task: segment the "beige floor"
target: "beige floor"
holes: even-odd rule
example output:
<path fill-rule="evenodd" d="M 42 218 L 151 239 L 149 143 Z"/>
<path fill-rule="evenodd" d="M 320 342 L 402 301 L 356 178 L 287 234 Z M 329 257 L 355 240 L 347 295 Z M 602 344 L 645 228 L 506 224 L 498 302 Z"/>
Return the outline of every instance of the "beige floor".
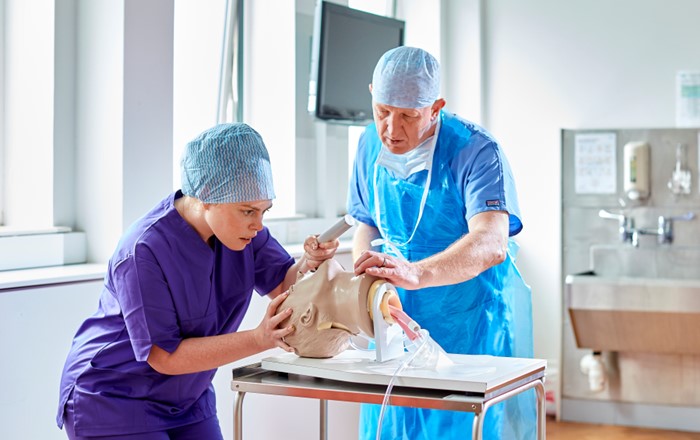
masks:
<path fill-rule="evenodd" d="M 546 436 L 547 440 L 700 440 L 700 433 L 693 433 L 678 431 L 672 431 L 615 426 L 585 424 L 566 422 L 557 422 L 550 418 L 547 421 Z"/>

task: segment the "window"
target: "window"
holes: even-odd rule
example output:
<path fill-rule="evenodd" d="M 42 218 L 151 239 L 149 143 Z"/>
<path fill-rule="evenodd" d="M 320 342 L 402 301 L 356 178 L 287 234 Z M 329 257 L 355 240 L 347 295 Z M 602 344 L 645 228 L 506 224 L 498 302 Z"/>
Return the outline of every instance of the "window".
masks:
<path fill-rule="evenodd" d="M 347 127 L 330 126 L 313 118 L 306 109 L 314 12 L 314 1 L 292 2 L 285 0 L 234 0 L 202 3 L 189 0 L 177 0 L 175 9 L 174 114 L 174 187 L 179 187 L 179 157 L 186 142 L 217 121 L 217 113 L 226 115 L 225 121 L 242 120 L 260 132 L 270 153 L 277 197 L 267 219 L 283 219 L 336 217 L 344 212 L 348 173 Z M 240 43 L 226 36 L 226 10 L 237 12 L 242 10 L 243 30 Z M 241 99 L 241 117 L 236 119 L 235 104 L 230 99 L 224 107 L 216 103 L 221 88 L 228 86 L 228 71 L 234 81 L 239 72 L 240 89 L 233 83 L 227 96 Z M 231 63 L 240 60 L 241 66 L 222 66 L 221 59 Z M 230 53 L 220 53 L 224 44 Z"/>
<path fill-rule="evenodd" d="M 241 100 L 239 118 L 260 132 L 270 153 L 277 197 L 267 218 L 276 222 L 284 221 L 287 225 L 278 235 L 294 242 L 317 230 L 297 231 L 310 225 L 313 229 L 318 224 L 309 220 L 334 218 L 344 213 L 348 181 L 358 138 L 364 127 L 335 125 L 314 119 L 307 111 L 309 72 L 316 1 L 260 0 L 234 0 L 202 3 L 191 0 L 176 0 L 175 16 L 174 170 L 178 171 L 180 151 L 187 141 L 216 121 L 216 112 L 226 115 L 226 121 L 236 120 L 236 105 L 230 99 L 225 106 L 217 105 L 217 95 L 222 87 L 228 86 L 229 72 L 233 82 L 227 95 Z M 350 0 L 349 6 L 379 14 L 393 13 L 394 1 Z M 240 12 L 239 6 L 244 11 L 238 16 L 242 21 L 241 41 L 234 43 L 231 35 L 226 36 L 226 18 Z M 179 187 L 179 172 L 174 172 L 174 187 Z M 222 68 L 221 59 L 233 65 Z M 228 52 L 218 53 L 225 46 Z M 240 83 L 235 85 L 236 72 Z M 303 217 L 305 222 L 293 222 Z M 234 60 L 241 60 L 237 67 Z"/>
<path fill-rule="evenodd" d="M 4 227 L 45 233 L 70 228 L 83 238 L 76 242 L 65 235 L 55 238 L 65 243 L 60 255 L 80 253 L 91 261 L 103 262 L 108 259 L 124 229 L 170 189 L 172 180 L 171 158 L 172 154 L 172 4 L 168 2 L 29 2 L 22 0 L 2 0 L 3 21 L 0 30 L 3 39 L 2 90 L 2 166 Z M 41 245 L 30 249 L 24 249 L 37 255 L 46 253 Z M 7 252 L 7 246 L 0 246 L 0 251 Z"/>
<path fill-rule="evenodd" d="M 208 1 L 204 2 L 193 0 L 176 0 L 174 12 L 173 45 L 173 189 L 180 188 L 180 157 L 186 143 L 217 122 L 217 103 L 219 91 L 219 82 L 227 0 Z"/>
<path fill-rule="evenodd" d="M 71 106 L 72 94 L 71 63 L 55 63 L 55 50 L 59 53 L 70 46 L 74 33 L 69 28 L 69 21 L 51 8 L 42 7 L 34 2 L 25 2 L 17 0 L 2 0 L 0 7 L 2 15 L 0 64 L 2 68 L 0 122 L 2 126 L 0 144 L 0 199 L 3 225 L 15 228 L 43 229 L 58 225 L 71 226 L 74 219 L 72 201 L 64 197 L 72 186 L 71 167 L 62 168 L 54 165 L 65 165 L 61 160 L 65 158 L 67 164 L 72 164 L 72 151 L 68 141 L 72 134 L 63 129 L 72 125 L 58 126 L 55 117 Z"/>
<path fill-rule="evenodd" d="M 282 219 L 306 218 L 304 222 L 284 221 L 282 241 L 295 242 L 325 226 L 317 221 L 332 220 L 344 212 L 348 178 L 357 137 L 363 128 L 332 125 L 315 119 L 307 113 L 308 80 L 315 0 L 229 0 L 157 2 L 59 2 L 48 4 L 19 0 L 0 0 L 0 211 L 3 225 L 29 229 L 67 227 L 86 233 L 88 261 L 106 262 L 124 229 L 168 191 L 179 186 L 179 158 L 185 143 L 216 123 L 226 8 L 242 6 L 243 33 L 241 57 L 242 69 L 237 71 L 242 93 L 236 96 L 244 106 L 236 115 L 261 133 L 271 153 L 277 197 L 270 217 Z M 349 4 L 376 13 L 385 13 L 393 2 L 350 1 Z"/>
<path fill-rule="evenodd" d="M 5 118 L 4 114 L 5 100 L 4 88 L 5 84 L 5 33 L 4 29 L 6 29 L 4 0 L 0 0 L 0 30 L 0 57 L 0 227 L 5 224 L 4 217 L 4 194 L 5 178 L 4 167 L 4 137 L 5 129 L 4 124 Z"/>
<path fill-rule="evenodd" d="M 277 197 L 268 217 L 292 218 L 297 214 L 294 183 L 297 171 L 295 161 L 295 3 L 284 0 L 222 0 L 215 2 L 201 2 L 190 0 L 176 0 L 175 7 L 174 50 L 174 187 L 180 187 L 179 160 L 183 146 L 198 134 L 216 123 L 239 120 L 247 123 L 261 134 L 270 153 Z M 235 19 L 241 20 L 243 24 L 242 42 L 236 40 L 238 30 Z M 223 103 L 219 102 L 221 94 L 226 97 Z"/>

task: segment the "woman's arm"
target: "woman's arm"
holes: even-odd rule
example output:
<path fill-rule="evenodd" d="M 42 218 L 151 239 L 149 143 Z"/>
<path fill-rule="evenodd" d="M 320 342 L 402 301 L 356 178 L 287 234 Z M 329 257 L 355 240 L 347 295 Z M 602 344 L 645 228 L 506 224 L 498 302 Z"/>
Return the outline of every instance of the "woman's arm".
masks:
<path fill-rule="evenodd" d="M 274 347 L 279 347 L 289 351 L 294 351 L 282 339 L 293 331 L 293 327 L 278 328 L 279 324 L 291 314 L 291 310 L 287 309 L 276 314 L 277 309 L 287 296 L 286 292 L 272 300 L 268 306 L 264 318 L 256 329 L 207 337 L 189 338 L 182 340 L 174 352 L 170 353 L 154 344 L 151 349 L 147 361 L 152 368 L 162 374 L 175 375 L 192 373 L 210 370 Z"/>

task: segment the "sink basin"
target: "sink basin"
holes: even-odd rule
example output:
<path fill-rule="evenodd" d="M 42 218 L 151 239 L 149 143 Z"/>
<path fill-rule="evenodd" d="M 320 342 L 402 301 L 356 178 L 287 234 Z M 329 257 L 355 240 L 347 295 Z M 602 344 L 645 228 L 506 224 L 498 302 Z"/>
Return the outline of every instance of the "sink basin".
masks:
<path fill-rule="evenodd" d="M 595 245 L 590 248 L 590 266 L 596 275 L 606 277 L 662 278 L 673 279 L 700 279 L 700 247 L 687 247 L 671 245 L 652 245 L 654 246 L 636 248 L 629 245 Z"/>
<path fill-rule="evenodd" d="M 700 247 L 664 246 L 640 248 L 618 245 L 610 246 L 591 246 L 590 260 L 593 271 L 567 276 L 565 282 L 565 299 L 578 347 L 602 351 L 618 351 L 693 354 L 700 354 Z"/>

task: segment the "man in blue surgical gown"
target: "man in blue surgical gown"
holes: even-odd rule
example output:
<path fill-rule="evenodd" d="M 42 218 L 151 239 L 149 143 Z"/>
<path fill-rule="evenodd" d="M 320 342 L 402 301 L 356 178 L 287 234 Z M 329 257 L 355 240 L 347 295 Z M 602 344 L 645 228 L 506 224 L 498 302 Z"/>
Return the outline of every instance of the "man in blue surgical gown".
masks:
<path fill-rule="evenodd" d="M 530 289 L 523 281 L 514 263 L 515 244 L 511 238 L 523 228 L 512 172 L 501 147 L 485 129 L 444 110 L 445 102 L 439 95 L 440 74 L 438 62 L 425 50 L 409 47 L 399 47 L 384 53 L 376 66 L 370 87 L 373 101 L 374 123 L 368 126 L 360 138 L 348 195 L 348 213 L 360 222 L 354 238 L 355 274 L 365 273 L 384 278 L 398 287 L 404 309 L 448 353 L 532 357 L 532 324 Z M 469 437 L 474 414 L 401 407 L 388 407 L 382 422 L 381 439 L 461 439 Z M 484 424 L 484 439 L 512 438 L 520 440 L 534 438 L 536 428 L 535 395 L 530 391 L 488 409 Z M 360 438 L 375 439 L 380 411 L 379 405 L 363 405 L 360 423 Z"/>

